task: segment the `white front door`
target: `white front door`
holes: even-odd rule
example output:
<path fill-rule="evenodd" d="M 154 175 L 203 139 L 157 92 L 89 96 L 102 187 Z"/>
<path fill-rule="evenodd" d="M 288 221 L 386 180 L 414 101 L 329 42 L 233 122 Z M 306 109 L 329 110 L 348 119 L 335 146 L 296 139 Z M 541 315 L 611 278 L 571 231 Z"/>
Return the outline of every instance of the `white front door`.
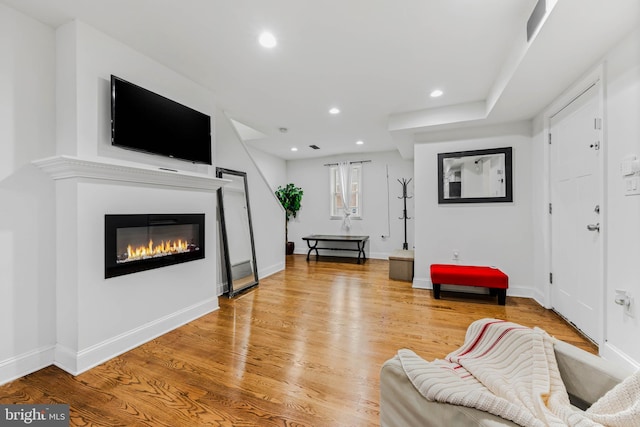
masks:
<path fill-rule="evenodd" d="M 550 149 L 551 217 L 551 267 L 552 275 L 551 296 L 553 308 L 599 345 L 602 339 L 603 281 L 603 229 L 601 212 L 603 187 L 602 168 L 603 160 L 600 99 L 598 85 L 595 85 L 554 116 L 550 122 L 551 145 Z"/>

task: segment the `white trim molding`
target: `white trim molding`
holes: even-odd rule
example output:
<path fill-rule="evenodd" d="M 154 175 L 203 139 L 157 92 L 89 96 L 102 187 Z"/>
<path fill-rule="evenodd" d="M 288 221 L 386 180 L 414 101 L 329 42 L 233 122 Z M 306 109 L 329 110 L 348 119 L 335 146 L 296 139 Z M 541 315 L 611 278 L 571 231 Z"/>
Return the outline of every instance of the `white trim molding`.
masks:
<path fill-rule="evenodd" d="M 82 251 L 78 249 L 101 240 L 104 230 L 102 226 L 104 215 L 115 212 L 124 213 L 147 212 L 168 209 L 175 211 L 174 204 L 180 204 L 180 209 L 201 212 L 215 219 L 216 191 L 230 181 L 199 173 L 183 171 L 106 158 L 84 158 L 62 155 L 34 161 L 33 165 L 48 175 L 56 182 L 56 345 L 49 355 L 48 364 L 53 364 L 70 373 L 76 375 L 219 308 L 217 296 L 211 298 L 211 291 L 195 284 L 216 275 L 216 227 L 209 227 L 207 233 L 212 250 L 208 251 L 208 258 L 192 265 L 192 293 L 182 299 L 168 302 L 173 292 L 171 274 L 183 266 L 176 266 L 170 271 L 156 278 L 154 286 L 150 287 L 144 276 L 119 278 L 112 286 L 105 286 L 103 271 L 103 254 L 99 251 Z M 112 296 L 122 290 L 118 286 L 130 286 L 137 291 L 136 299 L 155 300 L 155 308 L 146 316 L 129 316 L 117 325 L 103 329 L 96 327 L 110 315 L 108 310 L 92 310 L 86 307 L 101 304 L 100 298 Z M 141 289 L 152 290 L 158 288 L 163 290 L 149 299 L 143 296 Z M 128 303 L 130 309 L 135 306 L 131 299 Z M 117 304 L 112 298 L 108 304 Z M 101 332 L 98 338 L 94 331 Z"/>
<path fill-rule="evenodd" d="M 203 174 L 153 166 L 104 158 L 96 159 L 81 158 L 63 155 L 51 157 L 34 161 L 32 163 L 56 180 L 76 178 L 83 178 L 143 184 L 151 184 L 195 190 L 214 191 L 230 181 Z"/>
<path fill-rule="evenodd" d="M 80 374 L 112 358 L 124 353 L 188 323 L 196 319 L 219 309 L 217 296 L 206 301 L 198 303 L 179 311 L 163 317 L 77 352 L 58 344 L 55 351 L 55 365 L 75 376 Z"/>
<path fill-rule="evenodd" d="M 55 346 L 51 345 L 32 350 L 26 353 L 0 361 L 0 386 L 7 383 L 51 365 L 54 358 Z"/>
<path fill-rule="evenodd" d="M 632 358 L 617 347 L 613 345 L 609 342 L 605 342 L 603 346 L 601 346 L 599 352 L 600 356 L 607 360 L 614 362 L 627 368 L 634 371 L 640 369 L 640 365 Z"/>

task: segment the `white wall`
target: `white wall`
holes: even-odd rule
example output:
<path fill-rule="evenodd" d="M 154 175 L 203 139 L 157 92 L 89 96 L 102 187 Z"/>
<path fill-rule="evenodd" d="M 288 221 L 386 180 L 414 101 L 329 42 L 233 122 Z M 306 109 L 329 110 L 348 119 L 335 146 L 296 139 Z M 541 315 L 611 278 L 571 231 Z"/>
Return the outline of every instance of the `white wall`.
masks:
<path fill-rule="evenodd" d="M 274 156 L 257 149 L 251 147 L 247 145 L 248 152 L 251 157 L 264 177 L 264 178 L 274 193 L 279 186 L 286 186 L 287 175 L 286 172 L 287 169 L 285 160 Z"/>
<path fill-rule="evenodd" d="M 302 160 L 287 161 L 287 183 L 291 182 L 303 189 L 302 207 L 297 216 L 289 221 L 289 240 L 295 242 L 295 253 L 307 253 L 307 245 L 301 238 L 310 234 L 336 234 L 369 235 L 370 239 L 366 247 L 367 257 L 386 259 L 393 250 L 401 249 L 404 241 L 404 222 L 398 218 L 402 217 L 403 203 L 398 197 L 402 195 L 402 185 L 396 180 L 413 178 L 413 160 L 402 160 L 398 152 L 378 152 L 362 154 L 352 154 Z M 342 220 L 330 220 L 330 198 L 329 167 L 323 165 L 345 160 L 351 161 L 372 160 L 363 164 L 363 207 L 362 220 L 352 219 L 350 232 L 342 229 Z M 413 205 L 415 199 L 411 198 L 407 204 L 408 216 L 413 218 L 407 221 L 407 240 L 409 249 L 413 248 L 414 242 L 413 235 L 415 216 Z M 414 197 L 413 180 L 408 187 L 408 195 Z M 387 185 L 387 167 L 389 176 Z M 387 187 L 390 194 L 387 199 Z M 337 251 L 334 255 L 343 254 Z M 326 256 L 331 252 L 324 252 Z"/>
<path fill-rule="evenodd" d="M 55 202 L 53 182 L 29 162 L 55 154 L 110 157 L 213 175 L 213 168 L 124 150 L 109 146 L 108 78 L 112 73 L 213 115 L 217 136 L 216 165 L 248 172 L 259 268 L 262 277 L 283 268 L 284 214 L 272 193 L 273 188 L 291 181 L 305 189 L 302 211 L 290 224 L 290 240 L 295 240 L 298 253 L 307 253 L 301 237 L 311 233 L 343 233 L 341 221 L 329 220 L 328 169 L 322 165 L 338 161 L 372 159 L 364 168 L 364 220 L 353 222 L 352 234 L 370 234 L 369 256 L 384 258 L 403 242 L 399 178 L 411 178 L 409 209 L 409 246 L 416 249 L 415 287 L 429 287 L 428 265 L 435 262 L 450 262 L 453 249 L 460 251 L 460 262 L 497 265 L 510 275 L 510 295 L 532 296 L 548 306 L 547 253 L 547 192 L 544 185 L 547 175 L 545 137 L 539 116 L 534 122 L 534 137 L 517 133 L 492 137 L 485 129 L 470 137 L 447 138 L 415 146 L 415 162 L 403 160 L 395 152 L 345 156 L 287 162 L 286 176 L 280 166 L 282 162 L 255 153 L 253 159 L 215 103 L 209 91 L 79 22 L 59 30 L 58 47 L 53 29 L 0 4 L 0 138 L 0 350 L 0 384 L 52 363 L 56 340 L 55 267 Z M 618 166 L 623 156 L 640 153 L 640 31 L 636 31 L 607 55 L 605 99 L 606 121 L 606 260 L 605 343 L 600 352 L 605 356 L 637 367 L 640 356 L 640 313 L 636 308 L 636 317 L 625 316 L 613 301 L 614 289 L 626 289 L 640 302 L 640 245 L 640 196 L 625 197 Z M 448 206 L 437 206 L 436 153 L 498 146 L 514 146 L 514 203 Z M 90 324 L 78 342 L 88 347 L 116 332 L 103 329 L 91 330 Z M 100 285 L 94 283 L 85 291 L 94 306 L 103 297 Z M 178 309 L 160 304 L 161 312 L 147 312 L 147 321 Z M 124 319 L 118 330 L 123 332 L 144 319 Z M 177 304 L 184 307 L 194 302 L 192 294 Z M 386 165 L 389 169 L 389 205 L 387 201 Z M 56 95 L 56 72 L 60 78 Z"/>
<path fill-rule="evenodd" d="M 532 237 L 531 196 L 532 192 L 531 167 L 531 136 L 515 133 L 511 135 L 455 140 L 418 144 L 414 147 L 415 171 L 415 228 L 415 270 L 414 287 L 432 288 L 429 276 L 429 265 L 436 263 L 455 263 L 453 256 L 454 249 L 459 252 L 459 263 L 470 265 L 495 265 L 509 276 L 509 286 L 508 295 L 531 296 L 533 285 L 533 270 L 531 261 L 533 253 Z M 513 147 L 513 203 L 454 204 L 438 205 L 437 153 L 493 148 Z"/>
<path fill-rule="evenodd" d="M 182 321 L 204 303 L 210 311 L 220 290 L 210 279 L 216 276 L 217 244 L 208 245 L 207 260 L 193 262 L 196 279 L 176 290 L 176 284 L 169 284 L 170 270 L 183 271 L 180 265 L 137 274 L 149 279 L 148 285 L 130 284 L 136 274 L 112 279 L 107 284 L 101 276 L 100 260 L 90 256 L 86 261 L 97 271 L 89 271 L 81 266 L 77 272 L 66 273 L 77 285 L 67 299 L 81 304 L 69 312 L 55 306 L 67 298 L 56 293 L 56 215 L 56 186 L 51 178 L 31 165 L 32 161 L 57 154 L 93 158 L 108 158 L 213 175 L 216 167 L 196 164 L 121 149 L 110 146 L 109 77 L 114 74 L 211 115 L 214 133 L 223 113 L 217 109 L 211 92 L 167 68 L 80 22 L 69 23 L 55 30 L 0 4 L 0 46 L 3 56 L 0 66 L 0 225 L 0 325 L 0 384 L 55 362 L 73 372 L 80 371 L 130 345 L 140 344 L 169 324 Z M 284 268 L 284 223 L 278 219 L 285 215 L 270 188 L 264 183 L 245 151 L 238 157 L 236 140 L 224 116 L 220 155 L 223 165 L 249 171 L 251 201 L 258 207 L 254 216 L 259 268 L 262 276 Z M 88 231 L 105 212 L 95 213 L 119 205 L 124 213 L 137 210 L 140 206 L 125 207 L 96 195 L 96 189 L 111 194 L 103 184 L 87 190 L 79 181 L 73 188 L 58 184 L 58 193 L 70 195 L 77 203 L 66 211 L 74 221 L 63 223 L 77 228 L 73 234 L 93 238 L 100 245 L 101 235 Z M 215 196 L 201 192 L 173 194 L 172 190 L 129 188 L 114 191 L 122 196 L 116 202 L 128 200 L 132 204 L 142 200 L 154 210 L 179 212 L 186 208 L 206 212 L 209 218 L 215 218 Z M 179 200 L 186 197 L 181 206 L 161 207 L 161 200 Z M 217 241 L 216 227 L 207 227 L 207 241 Z M 212 150 L 217 152 L 214 138 Z"/>
<path fill-rule="evenodd" d="M 0 384 L 51 364 L 55 342 L 55 231 L 54 184 L 50 179 L 30 164 L 33 159 L 54 155 L 55 151 L 55 40 L 52 29 L 0 4 L 0 104 Z"/>
<path fill-rule="evenodd" d="M 624 184 L 620 171 L 620 162 L 627 155 L 634 154 L 640 157 L 640 30 L 639 28 L 607 56 L 606 107 L 606 190 L 606 256 L 605 343 L 601 351 L 603 356 L 620 360 L 638 368 L 640 364 L 640 322 L 640 262 L 640 196 L 624 196 Z M 624 315 L 622 307 L 614 303 L 615 289 L 625 289 L 635 297 L 635 318 Z"/>
<path fill-rule="evenodd" d="M 112 74 L 197 110 L 212 117 L 212 152 L 215 152 L 216 103 L 212 92 L 166 67 L 79 21 L 74 21 L 57 28 L 57 79 L 58 95 L 56 108 L 57 120 L 57 153 L 88 158 L 100 156 L 183 170 L 215 175 L 214 166 L 195 164 L 185 161 L 123 149 L 111 145 L 110 110 L 110 78 Z"/>
<path fill-rule="evenodd" d="M 213 225 L 216 215 L 216 200 L 214 192 L 157 185 L 137 184 L 105 180 L 66 179 L 56 181 L 58 226 L 57 301 L 57 343 L 55 364 L 73 374 L 82 372 L 114 356 L 130 349 L 218 308 L 215 282 L 211 279 L 216 267 L 216 227 L 205 226 L 205 259 L 104 279 L 104 214 L 191 213 L 204 213 L 207 224 Z"/>
<path fill-rule="evenodd" d="M 640 196 L 625 196 L 623 180 L 620 171 L 620 164 L 623 158 L 631 154 L 640 155 L 640 63 L 640 29 L 637 29 L 615 47 L 602 59 L 604 74 L 604 128 L 605 140 L 602 147 L 605 154 L 605 199 L 601 210 L 604 222 L 602 232 L 605 240 L 604 255 L 605 282 L 604 319 L 604 343 L 600 348 L 600 355 L 632 368 L 640 368 L 640 343 L 636 338 L 640 333 L 640 312 L 636 309 L 636 317 L 625 316 L 622 307 L 614 303 L 616 289 L 625 289 L 637 299 L 640 294 L 640 266 L 637 261 L 640 257 L 640 248 L 637 243 L 640 239 Z M 548 189 L 549 175 L 547 139 L 543 113 L 534 119 L 534 135 L 532 139 L 532 164 L 542 166 L 533 168 L 532 180 L 543 184 L 532 187 L 533 212 L 533 234 L 534 252 L 533 257 L 534 297 L 546 307 L 550 308 L 554 305 L 550 297 L 548 277 L 550 244 L 549 240 Z M 590 71 L 589 76 L 597 71 Z"/>
<path fill-rule="evenodd" d="M 216 216 L 216 197 L 213 191 L 194 191 L 170 187 L 75 180 L 63 180 L 56 183 L 58 228 L 57 296 L 58 300 L 56 364 L 69 372 L 76 374 L 218 307 L 215 284 L 211 277 L 215 277 L 217 253 L 215 220 Z M 121 159 L 141 164 L 198 172 L 214 177 L 214 166 L 192 164 L 188 162 L 120 149 L 110 145 L 110 78 L 113 74 L 210 115 L 215 120 L 215 102 L 211 92 L 160 64 L 81 22 L 72 21 L 56 30 L 57 68 L 57 153 L 93 159 Z M 104 214 L 174 213 L 202 213 L 209 227 L 205 227 L 206 257 L 201 260 L 109 279 L 103 277 Z M 69 224 L 68 218 L 77 218 Z"/>
<path fill-rule="evenodd" d="M 81 23 L 71 22 L 56 31 L 0 4 L 0 46 L 4 55 L 0 65 L 0 152 L 0 268 L 1 275 L 0 322 L 0 384 L 55 362 L 73 372 L 80 371 L 133 345 L 139 344 L 185 321 L 194 314 L 217 308 L 216 289 L 210 278 L 216 274 L 216 245 L 210 243 L 206 259 L 190 263 L 193 267 L 186 276 L 181 266 L 167 267 L 162 273 L 150 271 L 106 282 L 102 275 L 102 257 L 93 254 L 102 252 L 104 211 L 120 206 L 123 213 L 150 208 L 157 212 L 181 212 L 185 209 L 206 213 L 208 218 L 215 219 L 215 193 L 132 187 L 112 191 L 116 199 L 103 197 L 110 192 L 106 186 L 77 182 L 74 188 L 57 184 L 30 163 L 59 153 L 91 158 L 112 158 L 212 175 L 215 168 L 110 147 L 109 76 L 113 73 L 214 116 L 215 104 L 210 92 L 180 75 Z M 55 251 L 64 224 L 72 226 L 82 250 Z M 78 204 L 68 207 L 69 218 L 60 218 L 56 212 L 57 195 L 70 195 Z M 75 272 L 58 271 L 69 252 L 83 255 L 83 261 Z M 65 275 L 74 279 L 70 295 L 56 291 L 56 279 Z M 78 303 L 70 312 L 57 305 L 64 300 Z M 208 227 L 207 241 L 216 242 L 215 227 Z M 178 276 L 171 279 L 171 271 L 178 271 Z M 176 205 L 166 204 L 166 200 L 176 200 Z M 95 245 L 96 252 L 87 249 Z"/>
<path fill-rule="evenodd" d="M 285 268 L 284 211 L 254 160 L 249 153 L 246 146 L 239 138 L 231 122 L 222 111 L 218 111 L 216 124 L 217 134 L 216 166 L 246 172 L 249 189 L 249 199 L 256 251 L 256 261 L 259 277 L 263 278 Z M 223 281 L 221 274 L 217 274 L 220 291 Z"/>

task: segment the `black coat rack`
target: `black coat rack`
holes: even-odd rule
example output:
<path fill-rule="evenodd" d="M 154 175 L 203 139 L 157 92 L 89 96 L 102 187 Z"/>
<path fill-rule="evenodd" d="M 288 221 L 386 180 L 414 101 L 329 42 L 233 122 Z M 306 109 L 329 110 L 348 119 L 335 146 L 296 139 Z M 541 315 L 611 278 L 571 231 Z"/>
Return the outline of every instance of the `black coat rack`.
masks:
<path fill-rule="evenodd" d="M 404 237 L 403 250 L 408 250 L 407 235 L 407 220 L 412 218 L 407 216 L 407 199 L 413 197 L 407 196 L 407 187 L 412 179 L 407 180 L 403 177 L 402 180 L 398 179 L 398 181 L 402 185 L 403 191 L 403 195 L 397 198 L 403 199 L 404 205 L 403 216 L 398 219 L 404 219 Z"/>

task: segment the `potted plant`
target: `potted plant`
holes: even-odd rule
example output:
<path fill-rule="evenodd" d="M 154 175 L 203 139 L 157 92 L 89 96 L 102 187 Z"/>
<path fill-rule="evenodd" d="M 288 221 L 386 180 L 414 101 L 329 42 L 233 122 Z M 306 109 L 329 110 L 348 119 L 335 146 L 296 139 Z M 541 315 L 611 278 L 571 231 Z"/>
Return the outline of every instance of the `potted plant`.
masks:
<path fill-rule="evenodd" d="M 289 255 L 293 253 L 294 249 L 294 242 L 288 242 L 288 222 L 291 217 L 296 217 L 298 211 L 301 207 L 301 201 L 303 194 L 303 190 L 292 183 L 288 183 L 285 188 L 279 186 L 275 193 L 286 212 L 285 232 L 286 240 L 286 254 Z"/>

